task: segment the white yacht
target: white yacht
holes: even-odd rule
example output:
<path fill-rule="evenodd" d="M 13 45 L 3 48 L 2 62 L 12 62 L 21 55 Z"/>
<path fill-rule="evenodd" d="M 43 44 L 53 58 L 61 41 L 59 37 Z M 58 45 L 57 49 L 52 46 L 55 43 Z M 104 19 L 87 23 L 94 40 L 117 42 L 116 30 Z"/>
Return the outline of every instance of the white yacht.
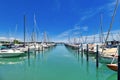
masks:
<path fill-rule="evenodd" d="M 0 57 L 14 57 L 23 55 L 26 54 L 22 51 L 14 49 L 2 49 L 4 50 L 0 50 Z"/>
<path fill-rule="evenodd" d="M 42 47 L 47 48 L 48 48 L 48 45 L 45 43 L 41 43 Z"/>

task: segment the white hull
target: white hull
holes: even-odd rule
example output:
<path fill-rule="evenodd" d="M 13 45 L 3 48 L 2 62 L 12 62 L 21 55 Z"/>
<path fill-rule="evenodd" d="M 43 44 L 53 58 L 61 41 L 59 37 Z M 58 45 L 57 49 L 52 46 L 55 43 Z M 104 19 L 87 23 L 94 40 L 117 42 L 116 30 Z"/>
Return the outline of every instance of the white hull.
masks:
<path fill-rule="evenodd" d="M 14 57 L 22 55 L 21 53 L 0 53 L 0 57 Z"/>
<path fill-rule="evenodd" d="M 20 56 L 26 53 L 23 52 L 18 50 L 13 49 L 15 50 L 11 49 L 8 49 L 4 50 L 0 50 L 0 57 L 13 57 Z"/>
<path fill-rule="evenodd" d="M 115 63 L 119 60 L 118 59 L 116 56 L 115 58 L 113 57 L 112 56 L 99 56 L 99 61 L 102 63 L 111 63 L 112 62 L 112 60 L 114 64 Z M 115 59 L 114 60 L 114 62 L 113 60 L 113 58 Z"/>

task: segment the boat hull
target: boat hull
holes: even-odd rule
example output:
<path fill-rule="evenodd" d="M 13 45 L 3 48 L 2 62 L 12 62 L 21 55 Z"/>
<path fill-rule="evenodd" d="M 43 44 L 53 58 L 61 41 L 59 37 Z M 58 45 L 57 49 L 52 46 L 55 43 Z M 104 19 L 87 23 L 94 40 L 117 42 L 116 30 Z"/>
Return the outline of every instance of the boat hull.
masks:
<path fill-rule="evenodd" d="M 111 57 L 100 56 L 102 57 L 99 57 L 99 61 L 102 63 L 106 63 L 107 64 L 111 63 L 113 61 L 114 64 L 115 63 L 117 62 L 117 58 L 114 59 L 114 62 L 113 59 L 112 55 Z"/>
<path fill-rule="evenodd" d="M 107 64 L 107 67 L 114 71 L 118 71 L 118 65 L 116 64 Z"/>
<path fill-rule="evenodd" d="M 0 53 L 0 58 L 4 58 L 11 57 L 15 57 L 24 55 L 26 53 Z"/>

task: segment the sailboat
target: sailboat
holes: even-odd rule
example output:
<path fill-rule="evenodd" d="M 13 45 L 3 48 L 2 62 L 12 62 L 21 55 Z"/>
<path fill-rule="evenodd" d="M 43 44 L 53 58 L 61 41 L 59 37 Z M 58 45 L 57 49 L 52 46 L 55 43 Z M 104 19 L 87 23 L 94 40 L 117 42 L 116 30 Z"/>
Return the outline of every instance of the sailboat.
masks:
<path fill-rule="evenodd" d="M 43 46 L 41 44 L 37 43 L 38 37 L 38 33 L 36 32 L 39 32 L 39 28 L 37 26 L 35 14 L 34 15 L 34 26 L 32 36 L 32 40 L 33 44 L 30 46 L 34 46 L 33 47 L 36 51 L 40 51 L 44 50 Z"/>
<path fill-rule="evenodd" d="M 116 63 L 112 63 L 117 59 L 118 61 L 118 55 L 116 53 L 119 53 L 118 50 L 113 57 L 113 59 L 111 63 L 112 64 L 107 64 L 107 67 L 114 71 L 118 71 L 118 64 Z M 118 48 L 119 48 L 119 47 L 118 46 Z"/>
<path fill-rule="evenodd" d="M 108 32 L 105 42 L 107 41 L 110 31 L 111 30 L 114 19 L 116 11 L 118 6 L 119 0 L 117 0 L 116 3 L 114 11 L 112 18 L 112 19 L 109 30 L 108 31 Z M 107 67 L 111 69 L 111 70 L 118 71 L 118 67 L 117 63 L 113 64 L 115 63 L 112 63 L 113 61 L 111 63 L 111 64 L 107 64 Z M 113 59 L 114 61 L 115 56 L 116 57 L 115 55 Z M 102 50 L 102 52 L 103 52 L 103 51 Z"/>
<path fill-rule="evenodd" d="M 47 38 L 47 35 L 45 31 L 44 33 L 43 40 L 41 44 L 41 45 L 43 48 L 47 48 L 50 47 L 46 44 L 48 44 Z"/>
<path fill-rule="evenodd" d="M 24 35 L 23 33 L 24 39 L 24 43 L 22 47 L 20 47 L 20 46 L 16 48 L 18 50 L 23 52 L 27 52 L 28 50 L 28 45 L 26 45 L 26 15 L 24 15 L 24 30 L 23 28 L 24 32 Z"/>
<path fill-rule="evenodd" d="M 23 51 L 18 50 L 15 46 L 11 45 L 11 41 L 9 45 L 10 47 L 9 48 L 5 48 L 0 50 L 0 58 L 8 57 L 12 57 L 21 56 L 25 54 Z M 16 28 L 17 30 L 17 25 Z M 15 30 L 15 32 L 16 32 L 16 31 Z"/>

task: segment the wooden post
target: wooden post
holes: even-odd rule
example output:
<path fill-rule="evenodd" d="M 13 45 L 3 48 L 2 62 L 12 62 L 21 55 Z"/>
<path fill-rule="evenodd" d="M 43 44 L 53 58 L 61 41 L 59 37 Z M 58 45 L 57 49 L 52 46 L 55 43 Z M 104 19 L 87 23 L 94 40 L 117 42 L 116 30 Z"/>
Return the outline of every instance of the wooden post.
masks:
<path fill-rule="evenodd" d="M 88 60 L 88 55 L 89 49 L 88 51 L 89 47 L 88 49 L 88 43 L 87 46 L 87 62 Z"/>
<path fill-rule="evenodd" d="M 40 51 L 40 46 L 38 46 L 38 51 Z"/>
<path fill-rule="evenodd" d="M 118 47 L 118 80 L 120 80 L 120 44 Z"/>
<path fill-rule="evenodd" d="M 83 66 L 83 53 L 81 53 L 81 62 Z"/>
<path fill-rule="evenodd" d="M 82 50 L 81 53 L 81 58 L 83 58 L 83 50 L 81 49 Z M 82 43 L 81 46 L 82 48 Z"/>
<path fill-rule="evenodd" d="M 28 46 L 28 66 L 30 66 L 30 50 Z"/>
<path fill-rule="evenodd" d="M 83 53 L 83 44 L 81 42 L 81 53 Z"/>
<path fill-rule="evenodd" d="M 99 56 L 98 58 L 99 51 L 98 53 L 98 45 L 96 45 L 96 67 L 98 68 L 99 65 L 98 60 Z"/>
<path fill-rule="evenodd" d="M 81 42 L 81 57 L 83 57 L 83 46 Z"/>
<path fill-rule="evenodd" d="M 77 57 L 78 59 L 78 63 L 79 61 L 79 51 Z"/>
<path fill-rule="evenodd" d="M 43 45 L 42 47 L 42 52 L 43 50 Z"/>
<path fill-rule="evenodd" d="M 28 46 L 28 60 L 30 57 L 30 50 Z"/>
<path fill-rule="evenodd" d="M 36 50 L 34 51 L 35 57 L 36 59 Z"/>
<path fill-rule="evenodd" d="M 79 49 L 80 49 L 78 44 L 78 55 L 79 53 Z"/>

